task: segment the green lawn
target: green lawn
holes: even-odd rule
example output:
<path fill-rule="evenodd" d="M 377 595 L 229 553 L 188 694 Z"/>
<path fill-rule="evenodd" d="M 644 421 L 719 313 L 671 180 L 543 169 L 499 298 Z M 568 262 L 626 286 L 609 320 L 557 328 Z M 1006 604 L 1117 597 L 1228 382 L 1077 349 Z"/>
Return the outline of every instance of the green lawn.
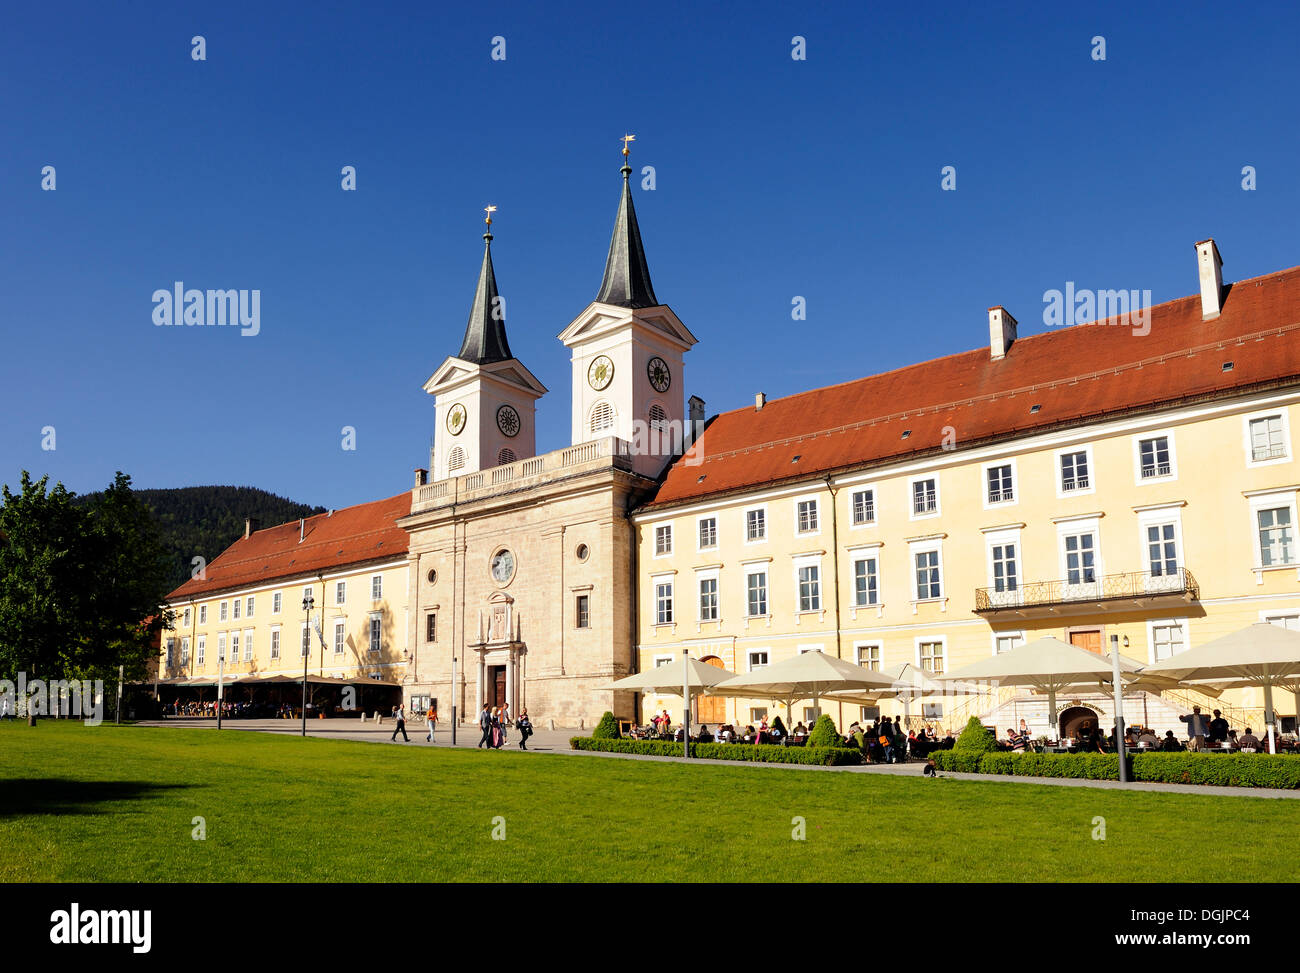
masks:
<path fill-rule="evenodd" d="M 352 881 L 667 880 L 776 881 L 1295 881 L 1295 846 L 1300 804 L 1287 800 L 1166 794 L 750 767 L 694 766 L 596 757 L 393 747 L 243 732 L 44 723 L 34 730 L 13 722 L 0 725 L 0 881 Z M 806 819 L 806 841 L 791 840 L 793 817 Z M 1106 841 L 1092 840 L 1094 816 L 1106 818 Z M 206 818 L 206 841 L 191 838 L 195 816 Z M 491 839 L 496 816 L 505 817 L 506 840 Z"/>

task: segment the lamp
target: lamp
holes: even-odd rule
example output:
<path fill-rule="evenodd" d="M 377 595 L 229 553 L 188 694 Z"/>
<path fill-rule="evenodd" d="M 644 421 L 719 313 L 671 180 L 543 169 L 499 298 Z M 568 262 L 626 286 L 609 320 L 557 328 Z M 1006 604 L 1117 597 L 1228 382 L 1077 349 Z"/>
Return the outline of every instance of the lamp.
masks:
<path fill-rule="evenodd" d="M 302 722 L 301 735 L 305 738 L 306 731 L 307 675 L 309 655 L 308 649 L 310 645 L 310 613 L 314 605 L 314 598 L 309 588 L 304 594 L 302 604 L 305 615 L 305 631 L 306 635 L 301 649 L 303 658 L 303 685 L 302 708 Z"/>

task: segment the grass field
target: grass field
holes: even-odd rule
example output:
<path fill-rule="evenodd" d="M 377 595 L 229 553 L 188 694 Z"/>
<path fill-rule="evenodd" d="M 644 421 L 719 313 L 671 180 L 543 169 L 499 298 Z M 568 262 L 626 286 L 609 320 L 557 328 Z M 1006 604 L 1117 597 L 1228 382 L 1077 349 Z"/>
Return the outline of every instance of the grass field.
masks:
<path fill-rule="evenodd" d="M 593 757 L 384 746 L 239 732 L 46 723 L 33 730 L 21 724 L 0 725 L 0 881 L 745 881 L 1293 881 L 1298 877 L 1294 847 L 1300 804 L 1290 800 L 1183 795 L 746 767 L 693 766 Z M 791 840 L 795 816 L 806 820 L 806 840 Z M 1106 840 L 1093 840 L 1095 816 L 1105 817 Z M 195 816 L 206 820 L 206 840 L 193 839 Z M 505 818 L 505 840 L 492 840 L 495 817 Z"/>

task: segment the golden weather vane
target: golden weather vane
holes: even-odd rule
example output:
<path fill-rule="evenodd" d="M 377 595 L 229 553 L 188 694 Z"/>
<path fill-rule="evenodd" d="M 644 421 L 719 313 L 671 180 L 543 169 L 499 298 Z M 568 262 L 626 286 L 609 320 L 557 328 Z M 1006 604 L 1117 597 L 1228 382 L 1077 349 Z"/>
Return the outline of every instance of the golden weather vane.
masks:
<path fill-rule="evenodd" d="M 489 205 L 484 208 L 486 214 L 485 223 L 490 227 L 492 223 L 492 214 L 497 210 L 497 206 L 493 205 Z"/>
<path fill-rule="evenodd" d="M 631 134 L 626 134 L 620 139 L 623 143 L 622 154 L 626 160 L 630 154 L 629 143 L 635 140 L 635 136 Z"/>

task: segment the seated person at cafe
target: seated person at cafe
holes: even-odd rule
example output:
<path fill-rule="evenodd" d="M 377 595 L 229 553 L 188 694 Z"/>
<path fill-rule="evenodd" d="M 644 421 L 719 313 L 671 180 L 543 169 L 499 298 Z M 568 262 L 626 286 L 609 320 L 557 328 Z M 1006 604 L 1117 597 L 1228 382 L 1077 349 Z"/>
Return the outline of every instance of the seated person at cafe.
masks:
<path fill-rule="evenodd" d="M 1259 739 L 1255 737 L 1251 728 L 1247 727 L 1244 734 L 1238 737 L 1236 742 L 1239 749 L 1259 749 L 1260 745 Z"/>
<path fill-rule="evenodd" d="M 792 732 L 792 737 L 801 738 L 808 736 L 808 731 L 802 721 L 799 721 L 796 725 Z"/>
<path fill-rule="evenodd" d="M 1014 728 L 1008 729 L 1008 744 L 1011 750 L 1021 752 L 1028 750 L 1028 735 L 1021 733 Z"/>
<path fill-rule="evenodd" d="M 701 724 L 697 738 L 697 742 L 704 743 L 713 742 L 713 737 L 706 724 Z"/>
<path fill-rule="evenodd" d="M 1152 748 L 1160 746 L 1160 740 L 1149 727 L 1144 727 L 1139 735 L 1137 741 L 1139 745 L 1145 745 Z"/>
<path fill-rule="evenodd" d="M 788 734 L 785 725 L 779 715 L 774 718 L 769 732 L 773 743 L 782 743 Z"/>
<path fill-rule="evenodd" d="M 747 725 L 745 731 L 742 741 L 746 743 L 754 743 L 756 740 L 756 732 L 754 726 L 750 725 Z"/>
<path fill-rule="evenodd" d="M 1208 728 L 1207 742 L 1211 744 L 1218 744 L 1226 742 L 1228 738 L 1229 728 L 1227 721 L 1221 716 L 1221 711 L 1217 709 L 1213 711 L 1213 718 L 1210 722 Z"/>
<path fill-rule="evenodd" d="M 1161 750 L 1165 752 L 1180 752 L 1183 748 L 1175 736 L 1172 730 L 1168 730 L 1161 745 Z"/>

